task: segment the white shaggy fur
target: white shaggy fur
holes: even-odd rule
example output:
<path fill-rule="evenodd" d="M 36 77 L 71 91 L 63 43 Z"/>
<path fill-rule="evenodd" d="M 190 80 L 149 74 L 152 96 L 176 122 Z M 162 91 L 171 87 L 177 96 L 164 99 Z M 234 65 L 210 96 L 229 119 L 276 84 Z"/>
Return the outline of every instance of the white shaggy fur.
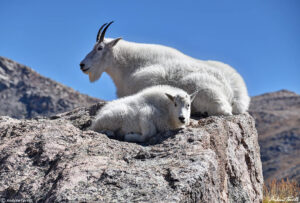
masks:
<path fill-rule="evenodd" d="M 181 88 L 190 94 L 198 90 L 199 92 L 192 104 L 192 113 L 201 112 L 206 112 L 210 115 L 228 115 L 244 113 L 248 110 L 250 99 L 248 95 L 246 86 L 242 78 L 234 69 L 227 65 L 216 61 L 203 61 L 195 59 L 184 54 L 175 49 L 161 45 L 134 43 L 118 39 L 106 39 L 102 42 L 96 43 L 93 49 L 85 58 L 81 63 L 85 67 L 81 70 L 88 75 L 91 82 L 98 80 L 103 72 L 108 73 L 113 80 L 117 88 L 117 93 L 118 97 L 122 97 L 133 94 L 147 87 L 157 85 L 169 85 Z"/>
<path fill-rule="evenodd" d="M 99 132 L 103 130 L 108 130 L 113 131 L 120 135 L 125 135 L 124 140 L 134 142 L 143 142 L 148 138 L 154 135 L 158 132 L 181 128 L 188 124 L 190 120 L 190 111 L 191 97 L 186 92 L 178 88 L 162 85 L 164 86 L 155 86 L 144 89 L 136 94 L 112 101 L 108 103 L 102 108 L 101 108 L 92 124 L 91 129 Z"/>

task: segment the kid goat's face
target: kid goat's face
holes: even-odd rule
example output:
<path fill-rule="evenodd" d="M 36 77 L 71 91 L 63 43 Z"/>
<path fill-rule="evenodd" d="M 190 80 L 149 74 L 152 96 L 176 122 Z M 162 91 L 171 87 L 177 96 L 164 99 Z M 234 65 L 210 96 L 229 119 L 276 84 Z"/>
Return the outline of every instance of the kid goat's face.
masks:
<path fill-rule="evenodd" d="M 190 95 L 180 96 L 172 96 L 167 94 L 168 98 L 172 100 L 173 102 L 172 110 L 174 118 L 175 116 L 177 120 L 177 122 L 181 125 L 188 125 L 190 121 L 191 105 Z"/>

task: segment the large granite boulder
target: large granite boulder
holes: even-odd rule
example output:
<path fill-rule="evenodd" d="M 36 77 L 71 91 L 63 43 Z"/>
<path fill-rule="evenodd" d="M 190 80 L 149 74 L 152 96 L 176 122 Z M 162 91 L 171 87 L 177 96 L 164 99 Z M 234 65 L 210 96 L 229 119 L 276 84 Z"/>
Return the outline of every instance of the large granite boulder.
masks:
<path fill-rule="evenodd" d="M 0 117 L 0 197 L 5 201 L 17 200 L 39 202 L 60 202 L 65 200 L 107 202 L 260 202 L 262 198 L 262 190 L 263 182 L 260 152 L 254 120 L 249 114 L 225 117 L 212 117 L 197 119 L 192 119 L 191 125 L 186 129 L 162 133 L 143 144 L 130 143 L 110 138 L 106 135 L 87 130 L 91 121 L 103 103 L 99 103 L 88 108 L 79 108 L 72 111 L 48 118 L 42 118 L 27 120 L 19 120 L 8 117 Z"/>

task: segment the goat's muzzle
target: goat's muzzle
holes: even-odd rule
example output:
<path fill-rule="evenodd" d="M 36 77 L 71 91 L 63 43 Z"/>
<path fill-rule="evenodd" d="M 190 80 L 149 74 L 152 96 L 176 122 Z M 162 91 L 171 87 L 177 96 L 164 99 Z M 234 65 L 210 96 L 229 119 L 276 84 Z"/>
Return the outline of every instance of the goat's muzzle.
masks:
<path fill-rule="evenodd" d="M 185 123 L 185 118 L 183 116 L 179 116 L 178 119 L 179 119 L 181 123 Z"/>
<path fill-rule="evenodd" d="M 83 72 L 87 74 L 86 71 L 89 69 L 87 68 L 86 68 L 84 63 L 80 63 L 80 68 Z"/>

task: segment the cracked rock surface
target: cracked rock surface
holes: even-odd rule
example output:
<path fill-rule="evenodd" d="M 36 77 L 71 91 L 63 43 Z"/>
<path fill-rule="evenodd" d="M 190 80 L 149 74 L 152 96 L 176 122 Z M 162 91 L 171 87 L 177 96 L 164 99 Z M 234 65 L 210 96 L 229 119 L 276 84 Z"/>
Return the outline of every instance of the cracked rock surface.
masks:
<path fill-rule="evenodd" d="M 110 138 L 106 135 L 87 130 L 97 111 L 103 104 L 102 102 L 86 108 L 80 108 L 48 118 L 40 118 L 29 120 L 19 120 L 8 117 L 0 117 L 0 198 L 7 200 L 29 200 L 35 202 L 60 202 L 65 200 L 107 202 L 260 202 L 262 198 L 262 189 L 263 181 L 259 147 L 253 118 L 248 114 L 225 117 L 211 117 L 191 120 L 191 125 L 183 130 L 160 133 L 144 144 L 129 143 Z"/>

